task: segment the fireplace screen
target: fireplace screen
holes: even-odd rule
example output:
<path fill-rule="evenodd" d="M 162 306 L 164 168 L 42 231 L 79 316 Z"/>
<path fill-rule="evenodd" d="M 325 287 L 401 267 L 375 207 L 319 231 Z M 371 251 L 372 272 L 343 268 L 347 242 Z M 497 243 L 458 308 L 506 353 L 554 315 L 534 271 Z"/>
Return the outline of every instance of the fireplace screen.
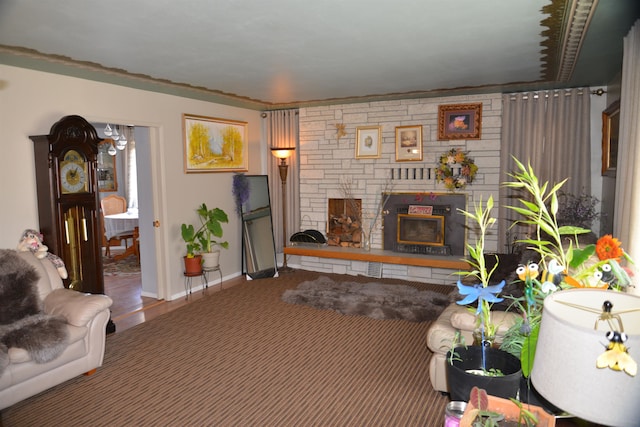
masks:
<path fill-rule="evenodd" d="M 405 214 L 397 214 L 397 242 L 404 244 L 415 244 L 439 246 L 444 246 L 444 216 Z"/>

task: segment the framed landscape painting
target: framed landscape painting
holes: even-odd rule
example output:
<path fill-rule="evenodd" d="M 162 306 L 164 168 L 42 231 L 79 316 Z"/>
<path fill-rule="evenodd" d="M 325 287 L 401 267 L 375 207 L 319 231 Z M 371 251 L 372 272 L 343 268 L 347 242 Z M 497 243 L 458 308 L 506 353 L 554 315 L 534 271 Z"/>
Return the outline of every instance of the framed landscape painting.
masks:
<path fill-rule="evenodd" d="M 476 104 L 466 104 L 440 105 L 438 108 L 438 140 L 481 139 L 481 125 L 482 103 Z"/>
<path fill-rule="evenodd" d="M 193 115 L 183 113 L 184 163 L 185 173 L 218 172 L 243 172 L 248 170 L 248 123 L 246 122 Z"/>

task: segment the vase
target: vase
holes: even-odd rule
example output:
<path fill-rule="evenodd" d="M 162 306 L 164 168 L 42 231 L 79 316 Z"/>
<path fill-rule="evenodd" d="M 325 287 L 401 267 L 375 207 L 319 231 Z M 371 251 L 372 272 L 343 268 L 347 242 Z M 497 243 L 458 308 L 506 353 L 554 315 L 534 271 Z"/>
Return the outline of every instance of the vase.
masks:
<path fill-rule="evenodd" d="M 520 386 L 520 380 L 522 376 L 521 364 L 519 359 L 506 351 L 489 347 L 470 346 L 468 347 L 458 347 L 454 349 L 454 356 L 451 358 L 451 350 L 447 355 L 447 361 L 452 360 L 452 362 L 447 364 L 447 373 L 448 389 L 452 400 L 459 401 L 468 401 L 471 390 L 474 386 L 486 390 L 488 394 L 508 399 L 516 397 Z M 499 371 L 504 375 L 496 376 L 478 375 L 472 371 Z"/>
<path fill-rule="evenodd" d="M 371 250 L 371 233 L 367 233 L 363 231 L 362 230 L 362 235 L 361 248 L 367 252 Z"/>

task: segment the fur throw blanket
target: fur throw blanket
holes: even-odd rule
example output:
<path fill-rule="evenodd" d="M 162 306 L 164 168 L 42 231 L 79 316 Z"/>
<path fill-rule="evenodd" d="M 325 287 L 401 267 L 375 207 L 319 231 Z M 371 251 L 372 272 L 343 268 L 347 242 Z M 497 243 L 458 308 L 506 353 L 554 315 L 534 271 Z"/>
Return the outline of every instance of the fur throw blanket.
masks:
<path fill-rule="evenodd" d="M 376 319 L 402 319 L 414 322 L 422 322 L 435 319 L 451 301 L 449 296 L 433 291 L 421 291 L 414 287 L 407 285 L 396 284 L 344 282 L 337 282 L 326 276 L 321 276 L 317 279 L 301 283 L 296 289 L 285 290 L 281 298 L 285 303 L 306 305 L 320 309 L 330 309 L 345 315 L 354 315 L 365 316 Z"/>
<path fill-rule="evenodd" d="M 34 361 L 38 363 L 46 363 L 58 357 L 68 345 L 68 332 L 65 318 L 43 314 L 37 289 L 38 273 L 30 264 L 18 256 L 16 251 L 4 249 L 0 251 L 0 376 L 9 363 L 8 348 L 13 347 L 25 349 Z"/>

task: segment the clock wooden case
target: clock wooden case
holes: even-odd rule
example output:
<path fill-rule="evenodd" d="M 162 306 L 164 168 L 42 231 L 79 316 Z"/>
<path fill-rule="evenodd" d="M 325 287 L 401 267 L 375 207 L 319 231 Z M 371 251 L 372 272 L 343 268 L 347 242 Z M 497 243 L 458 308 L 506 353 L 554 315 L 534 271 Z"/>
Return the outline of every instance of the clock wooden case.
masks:
<path fill-rule="evenodd" d="M 65 286 L 83 292 L 104 293 L 104 282 L 102 268 L 101 230 L 97 173 L 97 163 L 98 145 L 101 141 L 94 127 L 83 118 L 76 115 L 62 117 L 52 127 L 49 135 L 31 136 L 34 146 L 38 207 L 40 230 L 50 251 L 61 257 L 65 263 L 70 276 L 65 281 Z"/>

